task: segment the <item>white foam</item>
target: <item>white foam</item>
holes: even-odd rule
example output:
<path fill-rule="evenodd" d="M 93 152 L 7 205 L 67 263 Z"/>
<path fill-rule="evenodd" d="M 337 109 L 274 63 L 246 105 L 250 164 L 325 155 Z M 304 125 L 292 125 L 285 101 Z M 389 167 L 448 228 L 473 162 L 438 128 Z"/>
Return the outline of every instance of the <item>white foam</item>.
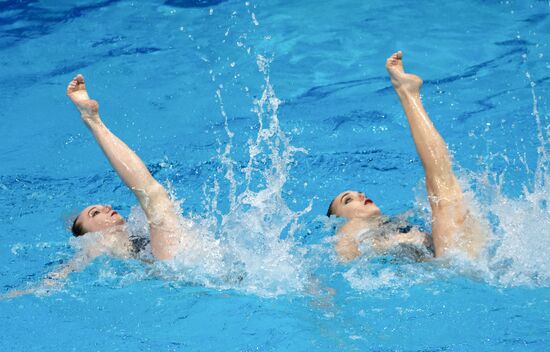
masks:
<path fill-rule="evenodd" d="M 308 284 L 308 266 L 304 250 L 293 240 L 293 233 L 298 226 L 298 218 L 311 210 L 311 205 L 300 211 L 292 211 L 283 199 L 282 192 L 288 176 L 289 166 L 295 153 L 306 151 L 292 146 L 280 128 L 277 113 L 280 102 L 271 86 L 268 73 L 269 60 L 259 55 L 257 61 L 260 72 L 264 75 L 265 83 L 261 98 L 254 101 L 254 111 L 258 117 L 259 127 L 256 138 L 248 143 L 249 160 L 244 170 L 237 170 L 232 155 L 234 134 L 229 128 L 228 117 L 224 109 L 221 88 L 216 92 L 228 139 L 226 146 L 220 149 L 219 158 L 225 168 L 224 181 L 216 179 L 204 188 L 208 213 L 204 216 L 194 216 L 189 220 L 182 220 L 182 236 L 185 236 L 185 246 L 169 264 L 157 264 L 155 274 L 169 280 L 180 280 L 222 289 L 232 289 L 267 296 L 303 291 Z M 220 190 L 227 186 L 229 210 L 223 213 L 218 207 Z M 129 218 L 135 231 L 144 231 L 147 227 L 143 214 Z"/>

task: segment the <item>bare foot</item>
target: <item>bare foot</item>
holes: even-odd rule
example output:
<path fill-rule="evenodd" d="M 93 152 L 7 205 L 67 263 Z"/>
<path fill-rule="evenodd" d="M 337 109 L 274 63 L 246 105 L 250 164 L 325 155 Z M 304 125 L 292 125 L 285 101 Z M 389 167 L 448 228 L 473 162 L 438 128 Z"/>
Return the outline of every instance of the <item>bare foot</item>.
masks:
<path fill-rule="evenodd" d="M 69 84 L 67 88 L 67 95 L 72 101 L 81 113 L 82 117 L 87 119 L 94 118 L 98 116 L 98 110 L 99 106 L 98 102 L 89 98 L 84 81 L 84 77 L 80 74 L 77 74 Z"/>
<path fill-rule="evenodd" d="M 405 73 L 404 71 L 402 59 L 402 52 L 398 51 L 389 57 L 386 62 L 386 68 L 390 74 L 391 82 L 397 92 L 406 92 L 415 94 L 419 94 L 419 91 L 422 84 L 422 80 L 419 76 Z"/>

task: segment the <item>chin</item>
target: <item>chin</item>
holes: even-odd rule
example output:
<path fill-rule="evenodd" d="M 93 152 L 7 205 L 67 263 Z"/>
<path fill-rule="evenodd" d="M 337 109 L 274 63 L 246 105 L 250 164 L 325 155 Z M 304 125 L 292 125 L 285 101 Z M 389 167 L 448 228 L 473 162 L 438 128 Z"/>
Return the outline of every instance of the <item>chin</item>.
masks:
<path fill-rule="evenodd" d="M 120 222 L 121 221 L 117 221 L 110 224 L 103 229 L 104 230 L 112 231 L 115 230 L 115 231 L 121 228 L 125 223 L 124 221 Z"/>
<path fill-rule="evenodd" d="M 356 218 L 363 219 L 368 219 L 377 217 L 380 215 L 380 211 L 371 211 L 367 212 L 363 212 L 359 214 L 357 214 L 353 216 L 344 216 L 345 218 L 350 219 Z"/>
<path fill-rule="evenodd" d="M 117 226 L 124 225 L 126 222 L 124 218 L 120 216 L 117 216 L 112 223 L 111 227 L 112 226 Z"/>
<path fill-rule="evenodd" d="M 378 209 L 370 211 L 362 216 L 365 218 L 372 218 L 379 217 L 381 214 L 380 210 Z"/>

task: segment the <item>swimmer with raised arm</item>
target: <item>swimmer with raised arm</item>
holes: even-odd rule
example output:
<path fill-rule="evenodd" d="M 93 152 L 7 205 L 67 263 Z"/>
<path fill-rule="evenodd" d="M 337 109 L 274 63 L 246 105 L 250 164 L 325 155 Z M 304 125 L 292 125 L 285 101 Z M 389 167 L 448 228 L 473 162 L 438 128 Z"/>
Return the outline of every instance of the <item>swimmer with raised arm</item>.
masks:
<path fill-rule="evenodd" d="M 152 176 L 140 158 L 123 142 L 110 131 L 103 123 L 99 115 L 97 101 L 89 99 L 83 76 L 79 74 L 68 85 L 67 94 L 80 112 L 82 120 L 92 133 L 98 144 L 114 169 L 124 183 L 134 194 L 138 200 L 147 218 L 149 225 L 152 252 L 156 259 L 163 260 L 171 259 L 177 250 L 180 240 L 178 233 L 179 217 L 172 203 L 166 190 Z M 107 205 L 90 205 L 80 212 L 73 225 L 72 231 L 75 236 L 81 236 L 91 232 L 103 232 L 108 239 L 104 244 L 113 252 L 121 256 L 131 256 L 134 247 L 125 228 L 125 221 L 117 212 Z"/>
<path fill-rule="evenodd" d="M 393 86 L 400 100 L 408 121 L 417 152 L 420 157 L 425 173 L 428 197 L 432 213 L 432 234 L 431 238 L 421 231 L 414 229 L 407 231 L 396 231 L 395 226 L 386 226 L 390 222 L 387 217 L 382 216 L 380 210 L 375 203 L 361 192 L 347 191 L 341 193 L 333 199 L 326 214 L 345 218 L 346 222 L 338 231 L 336 237 L 336 251 L 343 260 L 351 260 L 362 254 L 360 248 L 368 233 L 384 233 L 384 236 L 377 236 L 369 239 L 373 249 L 381 254 L 395 245 L 406 244 L 431 247 L 436 258 L 456 250 L 464 252 L 472 258 L 478 257 L 485 241 L 480 224 L 469 211 L 465 203 L 463 194 L 453 173 L 450 157 L 446 144 L 434 126 L 423 106 L 420 96 L 421 78 L 404 72 L 401 50 L 387 58 L 386 65 Z M 393 234 L 385 234 L 384 227 L 388 228 Z"/>
<path fill-rule="evenodd" d="M 115 171 L 128 188 L 132 191 L 137 198 L 148 220 L 152 253 L 157 260 L 170 260 L 177 252 L 181 241 L 180 218 L 170 199 L 168 194 L 161 184 L 154 179 L 140 158 L 123 142 L 110 131 L 103 123 L 99 115 L 97 101 L 89 99 L 83 76 L 79 74 L 67 86 L 67 95 L 79 110 L 83 122 L 88 127 Z M 75 219 L 71 230 L 75 237 L 85 236 L 89 233 L 100 233 L 95 242 L 56 271 L 48 274 L 43 283 L 46 287 L 63 285 L 60 280 L 65 279 L 71 272 L 81 270 L 96 257 L 103 254 L 124 259 L 135 257 L 139 251 L 144 249 L 143 239 L 137 241 L 130 236 L 126 229 L 124 218 L 108 205 L 94 204 L 83 209 Z M 12 291 L 6 296 L 11 297 L 23 294 L 34 293 L 34 289 Z"/>

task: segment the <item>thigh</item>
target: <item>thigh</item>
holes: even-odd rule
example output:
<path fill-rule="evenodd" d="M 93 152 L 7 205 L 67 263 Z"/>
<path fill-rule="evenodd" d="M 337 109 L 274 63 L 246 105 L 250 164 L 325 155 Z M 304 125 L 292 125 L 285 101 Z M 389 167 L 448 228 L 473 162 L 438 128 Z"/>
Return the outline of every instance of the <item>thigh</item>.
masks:
<path fill-rule="evenodd" d="M 465 199 L 464 195 L 454 175 L 442 182 L 433 179 L 427 182 L 427 188 L 432 214 L 432 236 L 434 244 L 435 256 L 441 256 L 450 251 L 461 251 L 466 253 L 471 257 L 477 257 L 485 244 L 486 232 L 481 220 Z"/>

